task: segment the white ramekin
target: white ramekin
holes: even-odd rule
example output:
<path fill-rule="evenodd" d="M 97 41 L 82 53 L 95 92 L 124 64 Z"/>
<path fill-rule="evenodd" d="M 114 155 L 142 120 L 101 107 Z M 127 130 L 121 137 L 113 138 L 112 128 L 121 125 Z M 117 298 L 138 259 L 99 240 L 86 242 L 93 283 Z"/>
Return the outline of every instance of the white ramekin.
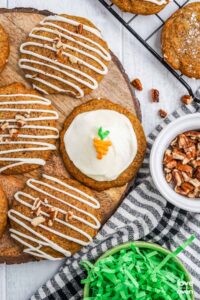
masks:
<path fill-rule="evenodd" d="M 193 212 L 200 213 L 200 198 L 193 199 L 177 194 L 172 188 L 166 181 L 164 176 L 163 167 L 163 163 L 162 163 L 165 150 L 167 149 L 173 139 L 179 134 L 189 130 L 200 130 L 200 113 L 193 113 L 195 114 L 190 114 L 186 116 L 181 117 L 176 120 L 172 122 L 163 129 L 156 139 L 152 148 L 150 158 L 150 169 L 153 180 L 157 188 L 164 198 L 176 206 L 185 210 Z"/>

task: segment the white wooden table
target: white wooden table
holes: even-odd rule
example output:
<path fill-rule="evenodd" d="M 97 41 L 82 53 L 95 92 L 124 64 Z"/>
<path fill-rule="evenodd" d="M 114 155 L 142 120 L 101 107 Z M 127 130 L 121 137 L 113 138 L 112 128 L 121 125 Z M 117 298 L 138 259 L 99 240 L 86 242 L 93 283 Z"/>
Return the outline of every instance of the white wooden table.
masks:
<path fill-rule="evenodd" d="M 144 87 L 144 91 L 138 93 L 137 95 L 140 100 L 143 118 L 143 124 L 147 134 L 159 123 L 160 119 L 157 113 L 159 108 L 163 108 L 169 112 L 175 109 L 180 103 L 180 96 L 186 93 L 185 89 L 173 77 L 170 73 L 129 34 L 102 6 L 97 0 L 0 0 L 0 6 L 9 8 L 18 7 L 33 7 L 39 9 L 46 9 L 56 13 L 64 12 L 87 17 L 93 21 L 102 31 L 112 50 L 119 58 L 122 62 L 130 78 L 138 77 L 142 80 Z M 50 262 L 39 262 L 17 265 L 8 266 L 4 265 L 0 265 L 0 300 L 26 300 L 34 293 L 37 288 L 54 274 L 62 262 Z M 150 88 L 158 88 L 161 94 L 161 100 L 159 104 L 152 104 L 149 95 Z M 196 88 L 200 85 L 200 81 L 189 80 L 190 84 Z M 140 24 L 140 29 L 145 30 L 149 29 L 145 27 L 145 19 L 141 19 Z M 164 13 L 170 13 L 170 11 Z"/>

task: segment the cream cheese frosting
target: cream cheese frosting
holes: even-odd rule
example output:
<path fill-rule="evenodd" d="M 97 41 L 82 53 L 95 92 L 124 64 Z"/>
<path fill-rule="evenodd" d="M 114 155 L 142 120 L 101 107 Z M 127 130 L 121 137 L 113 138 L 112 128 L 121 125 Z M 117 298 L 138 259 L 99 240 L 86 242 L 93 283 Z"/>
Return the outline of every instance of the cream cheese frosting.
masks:
<path fill-rule="evenodd" d="M 85 175 L 97 181 L 111 181 L 116 179 L 133 161 L 137 153 L 137 138 L 130 120 L 125 115 L 112 110 L 99 109 L 101 110 L 91 111 L 82 113 L 76 116 L 65 133 L 64 140 L 65 149 L 70 159 L 77 168 Z M 101 160 L 97 159 L 97 154 L 93 144 L 93 139 L 97 136 L 99 127 L 109 130 L 109 138 L 112 144 L 109 148 L 108 153 Z"/>

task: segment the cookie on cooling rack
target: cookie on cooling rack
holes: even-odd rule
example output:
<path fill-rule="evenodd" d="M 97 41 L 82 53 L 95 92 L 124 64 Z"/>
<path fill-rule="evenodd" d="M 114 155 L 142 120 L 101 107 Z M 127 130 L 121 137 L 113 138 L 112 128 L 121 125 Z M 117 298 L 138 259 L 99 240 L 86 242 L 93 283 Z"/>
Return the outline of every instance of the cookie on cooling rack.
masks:
<path fill-rule="evenodd" d="M 59 133 L 56 127 L 56 120 L 58 119 L 58 115 L 51 105 L 51 101 L 42 97 L 35 91 L 31 89 L 27 89 L 22 83 L 14 83 L 10 85 L 0 88 L 0 173 L 8 175 L 25 173 L 44 165 L 49 156 L 56 148 L 55 144 L 58 137 Z"/>
<path fill-rule="evenodd" d="M 99 83 L 108 71 L 108 65 L 111 58 L 107 43 L 103 39 L 100 31 L 88 20 L 84 18 L 66 15 L 48 16 L 38 24 L 31 32 L 25 42 L 21 45 L 20 50 L 21 54 L 19 64 L 25 73 L 25 77 L 31 82 L 34 88 L 45 94 L 54 94 L 63 93 L 78 98 L 80 98 L 98 88 Z"/>
<path fill-rule="evenodd" d="M 173 68 L 181 71 L 185 75 L 193 78 L 200 79 L 200 2 L 195 2 L 189 4 L 176 12 L 168 19 L 163 28 L 162 35 L 162 49 L 164 58 Z"/>
<path fill-rule="evenodd" d="M 0 238 L 1 238 L 5 230 L 7 223 L 7 216 L 8 206 L 8 202 L 5 194 L 1 186 L 0 187 Z"/>
<path fill-rule="evenodd" d="M 143 129 L 137 117 L 121 106 L 110 101 L 101 99 L 103 100 L 92 100 L 75 108 L 65 121 L 63 129 L 61 133 L 61 152 L 66 168 L 71 175 L 79 181 L 92 188 L 101 191 L 113 187 L 122 186 L 131 180 L 136 174 L 143 160 L 146 148 L 146 141 Z"/>
<path fill-rule="evenodd" d="M 9 39 L 8 35 L 3 27 L 3 26 L 0 25 L 0 71 L 1 73 L 4 68 L 7 62 L 9 54 Z"/>
<path fill-rule="evenodd" d="M 125 12 L 133 13 L 135 14 L 148 15 L 155 14 L 161 11 L 169 2 L 169 0 L 112 0 L 112 2 Z"/>
<path fill-rule="evenodd" d="M 11 223 L 11 227 L 10 231 L 11 237 L 21 244 L 24 248 L 24 252 L 39 258 L 54 260 L 69 256 L 78 251 L 81 247 L 89 244 L 99 228 L 101 216 L 100 209 L 100 205 L 97 199 L 95 199 L 91 190 L 77 182 L 67 178 L 58 178 L 46 175 L 43 175 L 42 179 L 29 179 L 26 183 L 25 188 L 15 194 L 12 208 L 8 213 Z"/>

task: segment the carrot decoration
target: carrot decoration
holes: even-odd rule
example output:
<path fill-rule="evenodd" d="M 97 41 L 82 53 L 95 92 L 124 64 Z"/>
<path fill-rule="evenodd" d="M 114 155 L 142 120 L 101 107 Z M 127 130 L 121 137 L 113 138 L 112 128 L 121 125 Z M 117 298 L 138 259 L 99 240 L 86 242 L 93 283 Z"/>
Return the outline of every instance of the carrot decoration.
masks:
<path fill-rule="evenodd" d="M 95 137 L 93 141 L 93 144 L 96 150 L 97 154 L 97 159 L 99 159 L 101 160 L 105 154 L 106 155 L 108 152 L 109 148 L 112 144 L 113 143 L 109 140 L 105 140 L 108 136 L 110 132 L 108 130 L 104 131 L 103 130 L 101 126 L 98 130 L 98 137 Z"/>

